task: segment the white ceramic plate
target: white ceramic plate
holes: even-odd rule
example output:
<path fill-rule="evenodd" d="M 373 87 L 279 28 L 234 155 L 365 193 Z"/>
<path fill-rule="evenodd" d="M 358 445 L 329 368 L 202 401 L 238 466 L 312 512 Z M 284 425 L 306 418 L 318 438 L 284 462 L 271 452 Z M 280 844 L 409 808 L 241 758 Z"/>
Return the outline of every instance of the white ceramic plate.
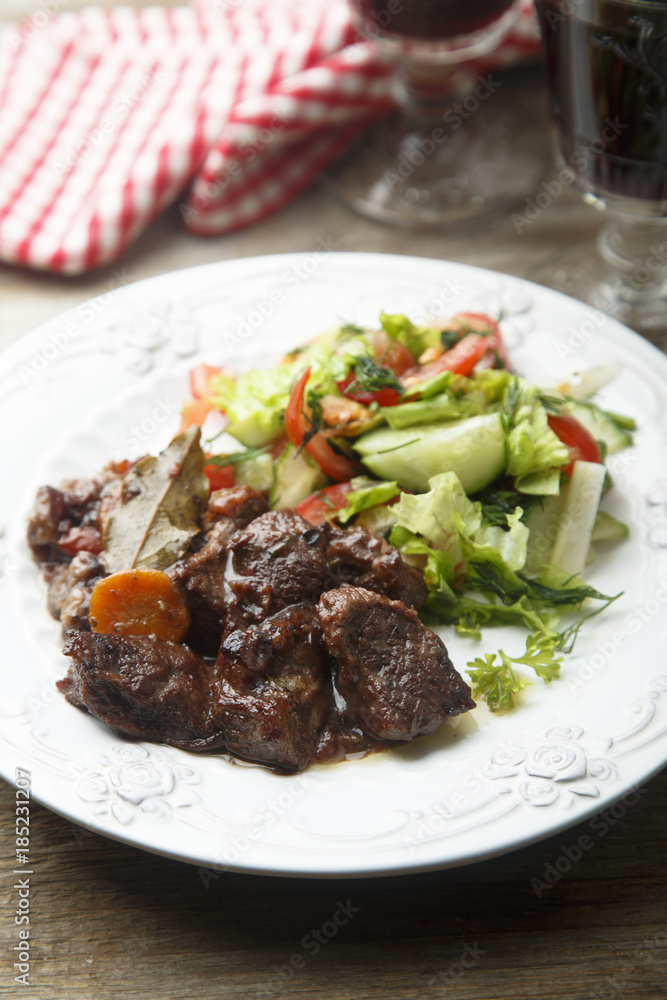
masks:
<path fill-rule="evenodd" d="M 512 277 L 441 261 L 371 254 L 334 254 L 323 251 L 220 263 L 157 277 L 84 304 L 24 337 L 0 356 L 0 424 L 3 428 L 3 487 L 0 499 L 0 635 L 2 639 L 0 723 L 2 774 L 12 782 L 19 767 L 31 773 L 33 797 L 83 827 L 145 849 L 210 868 L 290 875 L 326 876 L 395 873 L 458 865 L 498 854 L 555 833 L 612 803 L 664 765 L 667 758 L 667 671 L 665 664 L 667 589 L 667 358 L 622 326 L 573 300 Z M 618 361 L 623 371 L 601 394 L 603 406 L 633 415 L 639 424 L 635 447 L 609 460 L 616 487 L 605 505 L 631 525 L 631 540 L 598 558 L 587 577 L 601 591 L 625 594 L 604 615 L 590 622 L 558 680 L 548 688 L 536 679 L 513 714 L 495 718 L 483 707 L 402 750 L 284 777 L 216 755 L 196 755 L 152 744 L 126 741 L 65 701 L 53 688 L 68 663 L 60 652 L 59 629 L 46 613 L 43 588 L 24 541 L 26 515 L 38 485 L 88 473 L 114 456 L 134 456 L 164 446 L 175 429 L 189 366 L 202 360 L 242 367 L 265 363 L 341 319 L 373 325 L 381 309 L 418 318 L 448 316 L 459 310 L 495 312 L 503 308 L 503 331 L 517 369 L 543 385 L 596 364 Z M 444 635 L 456 666 L 494 648 L 524 649 L 520 631 L 488 630 L 481 644 Z"/>

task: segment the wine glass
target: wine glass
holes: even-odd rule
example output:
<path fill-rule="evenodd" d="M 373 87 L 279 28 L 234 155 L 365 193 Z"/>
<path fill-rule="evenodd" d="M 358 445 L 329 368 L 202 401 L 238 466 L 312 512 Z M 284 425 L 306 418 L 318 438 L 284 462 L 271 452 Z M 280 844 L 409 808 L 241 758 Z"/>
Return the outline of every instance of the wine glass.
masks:
<path fill-rule="evenodd" d="M 398 111 L 361 139 L 327 176 L 335 191 L 350 207 L 371 218 L 396 225 L 449 229 L 456 225 L 482 219 L 512 207 L 534 189 L 545 169 L 544 151 L 524 117 L 513 116 L 504 84 L 491 74 L 474 72 L 466 63 L 493 50 L 517 18 L 519 0 L 348 0 L 357 29 L 373 40 L 396 62 L 391 89 Z"/>
<path fill-rule="evenodd" d="M 552 255 L 530 272 L 530 278 L 580 299 L 619 319 L 651 340 L 667 343 L 667 3 L 654 0 L 569 0 L 536 0 L 549 80 L 552 116 L 560 154 L 584 200 L 604 212 L 608 219 L 595 240 L 578 243 Z"/>

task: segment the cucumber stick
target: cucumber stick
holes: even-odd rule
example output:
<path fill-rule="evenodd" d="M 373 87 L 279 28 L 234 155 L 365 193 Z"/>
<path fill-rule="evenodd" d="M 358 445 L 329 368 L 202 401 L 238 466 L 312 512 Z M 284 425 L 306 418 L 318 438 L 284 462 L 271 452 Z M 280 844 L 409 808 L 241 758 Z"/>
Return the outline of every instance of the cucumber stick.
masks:
<path fill-rule="evenodd" d="M 491 413 L 460 420 L 432 424 L 427 426 L 396 429 L 382 427 L 361 436 L 354 445 L 365 466 L 379 478 L 396 481 L 404 488 L 417 491 L 428 490 L 428 480 L 440 472 L 455 472 L 467 494 L 475 493 L 496 479 L 502 473 L 505 463 L 506 437 L 500 413 Z"/>
<path fill-rule="evenodd" d="M 571 480 L 567 488 L 564 505 L 558 521 L 558 528 L 550 561 L 554 565 L 569 573 L 580 574 L 585 567 L 604 483 L 606 471 L 603 464 L 577 461 L 574 466 Z"/>
<path fill-rule="evenodd" d="M 532 505 L 524 519 L 529 531 L 526 562 L 523 570 L 530 575 L 537 575 L 545 565 L 551 563 L 553 549 L 558 530 L 561 515 L 566 501 L 565 490 L 559 495 L 552 495 L 540 497 L 538 502 Z"/>

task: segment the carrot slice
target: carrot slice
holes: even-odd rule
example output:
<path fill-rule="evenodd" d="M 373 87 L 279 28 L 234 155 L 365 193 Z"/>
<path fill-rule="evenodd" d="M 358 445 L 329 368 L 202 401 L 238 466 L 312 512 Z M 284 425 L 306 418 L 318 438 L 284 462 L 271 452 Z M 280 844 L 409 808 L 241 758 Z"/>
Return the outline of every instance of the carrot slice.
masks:
<path fill-rule="evenodd" d="M 190 624 L 190 616 L 182 593 L 177 583 L 161 571 L 150 569 L 134 569 L 119 571 L 98 581 L 93 590 L 90 601 L 90 621 L 93 632 L 121 635 L 151 635 L 168 642 L 180 643 Z"/>

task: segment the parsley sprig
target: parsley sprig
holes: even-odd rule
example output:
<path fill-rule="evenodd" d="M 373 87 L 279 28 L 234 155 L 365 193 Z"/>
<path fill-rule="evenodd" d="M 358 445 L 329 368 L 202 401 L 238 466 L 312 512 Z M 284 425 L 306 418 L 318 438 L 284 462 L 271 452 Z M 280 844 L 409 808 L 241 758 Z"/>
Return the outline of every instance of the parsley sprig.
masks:
<path fill-rule="evenodd" d="M 495 712 L 510 709 L 514 706 L 514 695 L 532 683 L 514 671 L 514 665 L 522 665 L 532 668 L 538 676 L 548 684 L 559 676 L 563 658 L 555 655 L 562 647 L 563 638 L 561 633 L 548 634 L 543 632 L 529 634 L 526 641 L 526 652 L 520 656 L 510 656 L 500 649 L 497 653 L 489 653 L 468 662 L 469 674 L 474 686 L 473 697 L 485 699 L 490 709 Z M 496 657 L 500 658 L 497 664 Z"/>
<path fill-rule="evenodd" d="M 354 361 L 352 368 L 354 377 L 346 389 L 347 393 L 362 392 L 375 392 L 383 388 L 391 388 L 402 394 L 403 387 L 395 373 L 389 368 L 385 367 L 370 356 L 360 354 Z"/>

